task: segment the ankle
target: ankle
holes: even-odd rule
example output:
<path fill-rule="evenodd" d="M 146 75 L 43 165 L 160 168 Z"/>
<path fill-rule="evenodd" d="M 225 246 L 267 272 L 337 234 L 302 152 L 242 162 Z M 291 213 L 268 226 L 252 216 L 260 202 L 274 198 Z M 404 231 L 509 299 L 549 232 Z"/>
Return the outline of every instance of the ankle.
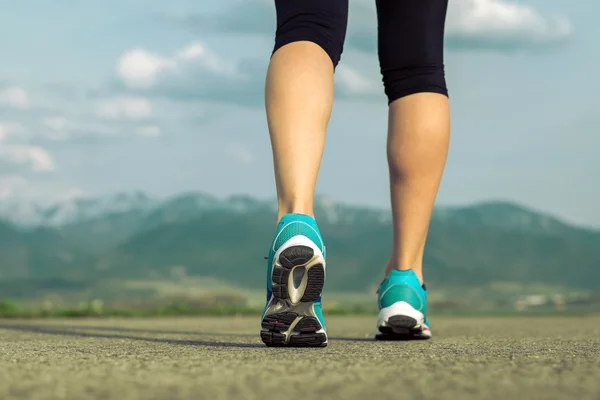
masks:
<path fill-rule="evenodd" d="M 309 216 L 314 218 L 314 214 L 312 200 L 311 202 L 305 201 L 283 201 L 279 200 L 278 203 L 278 220 L 280 220 L 284 215 L 289 214 L 300 214 Z"/>
<path fill-rule="evenodd" d="M 419 280 L 422 285 L 424 282 L 422 267 L 422 262 L 418 263 L 410 264 L 395 262 L 394 260 L 390 259 L 386 268 L 385 273 L 386 278 L 392 270 L 401 270 L 399 271 L 413 270 L 413 271 Z"/>

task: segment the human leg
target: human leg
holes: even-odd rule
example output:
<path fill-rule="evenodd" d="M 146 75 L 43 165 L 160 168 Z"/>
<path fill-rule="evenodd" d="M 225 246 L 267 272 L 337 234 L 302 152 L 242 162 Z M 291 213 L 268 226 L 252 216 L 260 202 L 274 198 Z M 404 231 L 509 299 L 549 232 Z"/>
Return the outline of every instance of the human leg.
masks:
<path fill-rule="evenodd" d="M 275 47 L 267 75 L 265 98 L 268 123 L 272 146 L 278 199 L 278 225 L 269 251 L 267 279 L 267 302 L 262 319 L 261 339 L 269 346 L 324 346 L 328 343 L 321 311 L 321 293 L 325 278 L 325 247 L 313 213 L 313 201 L 317 177 L 324 146 L 327 127 L 333 103 L 333 74 L 342 53 L 347 21 L 348 0 L 276 0 L 277 28 Z"/>
<path fill-rule="evenodd" d="M 378 323 L 381 336 L 401 336 L 421 338 L 428 338 L 431 334 L 425 314 L 427 293 L 423 280 L 423 254 L 432 211 L 444 168 L 448 151 L 450 131 L 450 115 L 444 71 L 443 54 L 443 40 L 447 0 L 378 0 L 378 51 L 385 90 L 389 103 L 388 141 L 387 148 L 393 221 L 393 250 L 385 272 L 386 278 L 379 292 L 380 317 Z"/>
<path fill-rule="evenodd" d="M 312 216 L 314 192 L 325 142 L 326 132 L 333 104 L 334 86 L 334 70 L 341 56 L 346 29 L 348 8 L 348 0 L 276 0 L 277 28 L 274 52 L 268 69 L 265 92 L 267 117 L 273 153 L 279 212 L 278 219 L 289 213 L 298 213 Z"/>

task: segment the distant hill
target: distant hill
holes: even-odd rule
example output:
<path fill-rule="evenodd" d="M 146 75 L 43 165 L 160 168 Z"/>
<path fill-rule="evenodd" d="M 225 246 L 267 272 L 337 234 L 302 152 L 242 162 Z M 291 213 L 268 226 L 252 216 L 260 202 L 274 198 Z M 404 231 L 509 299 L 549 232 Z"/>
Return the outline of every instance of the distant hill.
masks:
<path fill-rule="evenodd" d="M 39 228 L 28 231 L 22 231 L 6 223 L 0 221 L 0 280 L 10 279 L 39 278 L 68 275 L 73 270 L 80 267 L 84 253 L 63 237 L 59 231 L 47 228 Z"/>
<path fill-rule="evenodd" d="M 202 193 L 187 193 L 162 202 L 141 195 L 121 196 L 121 207 L 108 207 L 101 212 L 97 204 L 108 205 L 109 201 L 90 201 L 70 204 L 87 204 L 86 213 L 71 207 L 71 214 L 63 212 L 62 222 L 55 218 L 49 223 L 41 217 L 36 224 L 19 222 L 14 213 L 10 223 L 0 223 L 0 280 L 9 278 L 74 277 L 87 280 L 111 278 L 135 279 L 168 278 L 176 274 L 212 277 L 250 288 L 264 287 L 266 256 L 275 225 L 275 203 L 242 196 L 220 199 Z M 434 213 L 425 256 L 426 276 L 430 284 L 439 286 L 478 285 L 496 281 L 518 281 L 554 284 L 600 290 L 600 232 L 569 225 L 557 219 L 514 204 L 503 202 L 490 202 L 465 207 L 437 208 Z M 328 248 L 328 267 L 327 288 L 331 290 L 369 290 L 379 283 L 391 246 L 390 211 L 344 205 L 321 198 L 317 200 L 316 214 Z M 56 209 L 68 209 L 57 204 Z"/>

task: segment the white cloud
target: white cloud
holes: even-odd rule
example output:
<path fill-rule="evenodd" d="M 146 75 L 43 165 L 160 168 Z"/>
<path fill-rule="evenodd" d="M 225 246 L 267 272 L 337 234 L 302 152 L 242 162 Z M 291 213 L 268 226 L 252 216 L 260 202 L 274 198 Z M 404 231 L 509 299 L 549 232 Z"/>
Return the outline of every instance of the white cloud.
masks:
<path fill-rule="evenodd" d="M 158 126 L 154 125 L 149 125 L 145 126 L 142 126 L 137 128 L 134 132 L 138 135 L 148 137 L 156 137 L 160 136 L 161 132 L 160 128 Z"/>
<path fill-rule="evenodd" d="M 52 117 L 47 117 L 42 120 L 43 127 L 48 129 L 47 130 L 44 136 L 51 140 L 61 141 L 67 139 L 71 136 L 70 131 L 73 126 L 73 122 L 69 120 L 62 116 L 54 116 Z"/>
<path fill-rule="evenodd" d="M 117 76 L 126 87 L 135 91 L 154 90 L 162 92 L 169 91 L 186 92 L 190 90 L 204 90 L 214 84 L 215 79 L 232 78 L 240 78 L 234 64 L 225 62 L 216 55 L 208 50 L 203 43 L 195 41 L 178 51 L 172 56 L 154 54 L 144 49 L 137 49 L 126 51 L 118 60 L 116 70 Z"/>
<path fill-rule="evenodd" d="M 9 135 L 12 136 L 16 134 L 24 132 L 24 128 L 21 124 L 17 123 L 0 123 L 0 143 L 1 145 L 3 141 L 7 141 L 9 137 Z"/>
<path fill-rule="evenodd" d="M 13 123 L 0 123 L 0 163 L 6 163 L 17 166 L 25 166 L 30 168 L 35 172 L 45 172 L 55 170 L 55 164 L 51 155 L 42 147 L 22 143 L 23 135 L 14 135 L 15 133 L 22 134 L 25 130 L 22 125 Z"/>
<path fill-rule="evenodd" d="M 125 118 L 137 120 L 149 118 L 152 113 L 152 109 L 151 105 L 147 99 L 139 97 L 116 97 L 116 98 L 105 100 L 99 103 L 96 108 L 96 112 L 98 116 L 109 119 L 116 119 Z"/>
<path fill-rule="evenodd" d="M 46 203 L 61 201 L 82 197 L 86 194 L 83 190 L 63 183 L 45 180 L 30 180 L 18 174 L 0 174 L 0 199 L 7 205 L 11 204 L 6 200 L 13 200 L 17 201 L 17 209 L 22 210 L 25 205 L 21 202 L 23 199 L 32 200 L 40 200 Z M 36 210 L 31 210 L 34 215 Z"/>
<path fill-rule="evenodd" d="M 0 200 L 5 200 L 14 196 L 15 196 L 18 187 L 22 187 L 26 181 L 23 177 L 16 175 L 0 175 Z"/>
<path fill-rule="evenodd" d="M 146 89 L 155 86 L 160 76 L 166 74 L 180 74 L 186 63 L 197 63 L 210 70 L 221 73 L 234 72 L 228 64 L 221 61 L 218 57 L 207 50 L 203 43 L 195 41 L 179 51 L 173 56 L 168 56 L 156 54 L 144 49 L 139 48 L 126 51 L 120 58 L 117 63 L 116 69 L 117 75 L 128 87 L 136 89 Z"/>
<path fill-rule="evenodd" d="M 117 64 L 117 75 L 124 85 L 126 91 L 140 95 L 152 95 L 176 99 L 205 99 L 215 101 L 225 101 L 229 103 L 243 103 L 254 102 L 263 84 L 258 76 L 262 75 L 264 80 L 264 60 L 261 60 L 260 70 L 252 63 L 245 65 L 244 73 L 239 72 L 236 64 L 226 62 L 211 52 L 200 42 L 192 42 L 171 56 L 155 55 L 156 59 L 162 60 L 162 65 L 168 65 L 168 68 L 157 68 L 153 70 L 152 81 L 148 80 L 145 86 L 136 86 L 131 84 L 131 76 L 124 76 L 118 67 L 123 64 L 125 59 L 130 57 L 131 52 L 125 52 Z M 147 52 L 143 50 L 136 50 L 140 52 Z"/>
<path fill-rule="evenodd" d="M 457 47 L 483 47 L 487 46 L 512 48 L 541 46 L 560 42 L 572 35 L 572 27 L 568 18 L 564 16 L 544 16 L 531 7 L 519 3 L 500 0 L 454 0 L 454 6 L 449 8 L 447 27 L 448 38 L 451 44 Z"/>
<path fill-rule="evenodd" d="M 231 63 L 226 62 L 206 48 L 204 44 L 198 41 L 196 41 L 191 43 L 183 49 L 177 53 L 177 58 L 176 65 L 181 66 L 181 61 L 186 62 L 195 61 L 207 70 L 223 75 L 236 76 L 238 72 L 235 66 Z"/>
<path fill-rule="evenodd" d="M 0 147 L 0 160 L 18 166 L 28 166 L 35 172 L 47 172 L 55 169 L 55 164 L 51 155 L 44 149 L 42 147 L 22 144 L 13 144 L 9 145 L 4 145 Z"/>
<path fill-rule="evenodd" d="M 71 122 L 64 117 L 62 116 L 55 116 L 53 117 L 48 117 L 43 119 L 42 121 L 45 126 L 53 130 L 58 131 L 63 131 L 67 129 L 71 124 Z"/>
<path fill-rule="evenodd" d="M 147 51 L 143 49 L 134 49 L 126 52 L 120 59 L 117 65 L 117 74 L 129 87 L 136 88 L 146 88 L 154 85 L 157 75 L 164 70 L 173 68 L 175 64 L 173 61 Z"/>
<path fill-rule="evenodd" d="M 369 79 L 353 68 L 340 64 L 337 69 L 335 77 L 336 81 L 336 89 L 341 91 L 348 95 L 374 95 L 381 96 L 383 89 L 381 83 Z"/>
<path fill-rule="evenodd" d="M 206 55 L 207 52 L 205 47 L 202 43 L 198 42 L 194 42 L 176 54 L 181 60 L 190 60 L 199 58 Z"/>
<path fill-rule="evenodd" d="M 0 106 L 4 106 L 12 108 L 21 109 L 28 109 L 30 106 L 30 101 L 28 92 L 24 89 L 19 87 L 13 86 L 4 89 L 0 91 Z"/>

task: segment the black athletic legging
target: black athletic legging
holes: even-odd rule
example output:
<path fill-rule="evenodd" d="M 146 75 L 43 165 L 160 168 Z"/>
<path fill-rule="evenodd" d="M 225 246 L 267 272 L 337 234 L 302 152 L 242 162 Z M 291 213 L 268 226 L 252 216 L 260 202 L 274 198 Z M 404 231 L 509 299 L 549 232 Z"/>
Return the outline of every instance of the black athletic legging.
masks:
<path fill-rule="evenodd" d="M 444 32 L 448 0 L 376 0 L 378 27 L 378 54 L 385 92 L 390 103 L 395 100 L 408 95 L 421 92 L 434 92 L 448 96 L 445 78 L 443 58 Z M 275 0 L 277 15 L 277 27 L 274 52 L 286 44 L 299 41 L 311 41 L 323 48 L 327 52 L 336 68 L 342 53 L 347 29 L 348 9 L 348 0 Z"/>

